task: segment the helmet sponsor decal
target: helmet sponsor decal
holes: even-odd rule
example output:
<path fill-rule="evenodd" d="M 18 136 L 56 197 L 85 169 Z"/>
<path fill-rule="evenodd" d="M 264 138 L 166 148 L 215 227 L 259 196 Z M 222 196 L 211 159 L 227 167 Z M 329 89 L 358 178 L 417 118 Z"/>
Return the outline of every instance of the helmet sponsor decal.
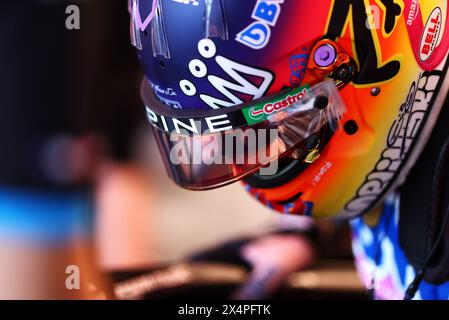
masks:
<path fill-rule="evenodd" d="M 211 85 L 220 93 L 228 99 L 222 99 L 203 93 L 199 93 L 200 99 L 213 109 L 219 109 L 223 107 L 231 107 L 245 102 L 239 96 L 243 95 L 248 96 L 253 100 L 261 98 L 268 90 L 275 77 L 268 71 L 242 64 L 220 55 L 216 55 L 217 49 L 214 43 L 211 39 L 203 39 L 198 42 L 198 51 L 203 59 L 194 59 L 189 62 L 189 70 L 193 77 L 198 78 L 206 78 Z M 197 94 L 197 90 L 195 84 L 188 79 L 184 79 L 179 82 L 179 85 L 184 94 L 188 96 L 193 96 Z M 207 64 L 203 60 L 207 61 L 213 60 L 229 77 L 229 79 L 224 79 L 216 75 L 209 75 Z"/>
<path fill-rule="evenodd" d="M 296 105 L 300 101 L 307 95 L 309 86 L 305 86 L 303 87 L 296 88 L 291 91 L 283 95 L 279 96 L 272 100 L 257 104 L 253 106 L 242 109 L 242 112 L 249 125 L 257 124 L 266 120 L 271 115 L 292 106 Z"/>
<path fill-rule="evenodd" d="M 415 22 L 415 20 L 421 16 L 420 9 L 419 0 L 412 0 L 409 6 L 407 15 L 406 16 L 406 23 L 408 26 L 412 26 Z"/>
<path fill-rule="evenodd" d="M 280 4 L 284 3 L 284 0 L 259 0 L 256 4 L 251 17 L 256 21 L 254 22 L 236 35 L 236 40 L 244 45 L 256 50 L 264 48 L 269 42 L 271 35 L 271 27 L 275 26 L 279 17 L 281 12 L 281 8 Z"/>
<path fill-rule="evenodd" d="M 290 84 L 293 86 L 297 86 L 301 84 L 303 80 L 304 75 L 307 69 L 307 66 L 309 58 L 309 48 L 305 47 L 301 48 L 301 53 L 291 56 L 289 60 L 289 66 L 291 71 L 290 80 Z"/>
<path fill-rule="evenodd" d="M 322 167 L 320 168 L 318 172 L 312 180 L 312 185 L 315 186 L 319 184 L 322 179 L 326 174 L 333 166 L 333 163 L 329 161 L 326 161 Z"/>
<path fill-rule="evenodd" d="M 421 2 L 417 0 L 410 0 L 405 2 L 405 15 L 407 30 L 409 35 L 410 41 L 416 60 L 421 68 L 426 71 L 433 70 L 442 62 L 449 47 L 449 41 L 445 39 L 444 34 L 447 30 L 449 20 L 446 11 L 439 7 L 433 8 L 428 17 L 423 17 L 423 11 L 421 7 Z"/>
<path fill-rule="evenodd" d="M 302 99 L 309 93 L 309 86 L 305 86 L 290 90 L 290 91 L 277 96 L 268 101 L 257 103 L 239 110 L 234 110 L 228 113 L 208 117 L 176 118 L 169 116 L 160 115 L 155 112 L 148 106 L 146 106 L 147 117 L 151 124 L 166 132 L 175 132 L 179 134 L 183 131 L 193 134 L 199 134 L 206 131 L 213 133 L 222 132 L 249 125 L 253 125 L 267 120 L 269 116 L 287 108 L 291 106 L 297 106 Z M 313 108 L 313 104 L 308 105 L 304 104 L 301 109 L 294 109 L 300 111 L 307 111 Z M 166 103 L 162 98 L 162 102 Z M 173 103 L 176 105 L 176 101 Z"/>
<path fill-rule="evenodd" d="M 158 99 L 165 104 L 175 109 L 182 109 L 181 103 L 179 101 L 175 100 L 177 95 L 178 95 L 176 91 L 172 88 L 171 87 L 163 88 L 161 85 L 153 83 L 149 81 L 149 83 Z"/>
<path fill-rule="evenodd" d="M 417 81 L 413 82 L 407 95 L 406 100 L 400 107 L 398 116 L 391 126 L 386 143 L 386 147 L 374 168 L 367 176 L 364 182 L 357 192 L 356 196 L 345 205 L 345 212 L 351 215 L 358 214 L 368 211 L 384 193 L 388 191 L 400 171 L 400 167 L 404 164 L 411 153 L 413 149 L 413 144 L 421 133 L 426 118 L 431 110 L 439 86 L 443 78 L 443 72 L 439 70 L 423 72 Z"/>
<path fill-rule="evenodd" d="M 161 96 L 159 95 L 174 97 L 172 96 L 177 96 L 177 95 L 176 91 L 172 88 L 168 87 L 169 88 L 163 88 L 159 85 L 157 84 L 151 83 L 151 87 L 152 87 L 156 95 Z"/>
<path fill-rule="evenodd" d="M 432 55 L 435 49 L 439 44 L 442 35 L 441 31 L 442 25 L 442 11 L 438 6 L 431 13 L 424 28 L 424 32 L 422 36 L 420 47 L 419 57 L 422 62 L 426 62 Z"/>
<path fill-rule="evenodd" d="M 227 131 L 239 126 L 243 124 L 233 118 L 233 114 L 225 114 L 201 118 L 181 118 L 181 119 L 160 115 L 153 111 L 150 107 L 146 106 L 146 114 L 148 119 L 152 125 L 166 132 L 174 132 L 178 134 L 185 133 L 195 134 L 198 135 L 204 132 L 214 133 Z"/>

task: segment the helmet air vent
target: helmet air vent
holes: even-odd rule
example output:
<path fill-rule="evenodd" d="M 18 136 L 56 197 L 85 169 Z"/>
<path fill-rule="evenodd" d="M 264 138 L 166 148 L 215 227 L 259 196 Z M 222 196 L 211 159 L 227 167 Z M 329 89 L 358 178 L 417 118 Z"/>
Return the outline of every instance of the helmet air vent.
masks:
<path fill-rule="evenodd" d="M 162 1 L 152 0 L 157 2 L 155 14 L 154 18 L 151 22 L 151 38 L 153 53 L 154 57 L 158 56 L 162 56 L 168 59 L 170 58 L 170 52 L 168 43 L 167 36 L 163 14 L 163 10 Z"/>
<path fill-rule="evenodd" d="M 205 3 L 204 8 L 204 34 L 206 38 L 220 38 L 223 40 L 228 40 L 229 38 L 228 27 L 225 13 L 224 8 L 223 0 L 204 0 Z"/>

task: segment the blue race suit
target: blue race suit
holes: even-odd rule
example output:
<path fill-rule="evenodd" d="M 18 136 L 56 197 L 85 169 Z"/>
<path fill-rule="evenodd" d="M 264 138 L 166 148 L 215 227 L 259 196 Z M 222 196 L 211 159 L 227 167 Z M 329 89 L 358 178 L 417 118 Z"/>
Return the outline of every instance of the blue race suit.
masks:
<path fill-rule="evenodd" d="M 403 299 L 406 289 L 413 280 L 415 276 L 415 271 L 409 262 L 399 243 L 399 232 L 398 234 L 400 199 L 398 194 L 393 194 L 387 199 L 382 207 L 366 216 L 356 219 L 351 222 L 352 230 L 352 246 L 358 272 L 363 282 L 368 289 L 373 289 L 375 299 L 390 300 L 399 300 Z M 414 299 L 435 300 L 449 300 L 449 282 L 441 285 L 432 285 L 423 280 Z"/>

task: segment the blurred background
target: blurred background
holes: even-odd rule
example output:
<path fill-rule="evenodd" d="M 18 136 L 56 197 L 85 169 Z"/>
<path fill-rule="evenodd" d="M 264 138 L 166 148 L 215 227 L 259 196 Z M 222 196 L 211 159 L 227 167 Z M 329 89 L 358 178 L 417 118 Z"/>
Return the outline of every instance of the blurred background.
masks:
<path fill-rule="evenodd" d="M 146 120 L 139 93 L 142 74 L 129 39 L 129 20 L 126 0 L 17 0 L 0 2 L 0 156 L 0 298 L 51 299 L 80 298 L 142 298 L 209 296 L 213 287 L 221 289 L 218 298 L 267 298 L 287 283 L 290 290 L 282 297 L 317 298 L 332 297 L 349 298 L 366 298 L 351 262 L 348 226 L 324 222 L 317 226 L 302 218 L 283 218 L 262 207 L 237 184 L 214 191 L 193 192 L 180 189 L 168 179 Z M 320 241 L 315 241 L 316 233 L 320 234 Z M 78 274 L 66 266 L 74 266 Z M 75 25 L 78 12 L 79 28 Z"/>

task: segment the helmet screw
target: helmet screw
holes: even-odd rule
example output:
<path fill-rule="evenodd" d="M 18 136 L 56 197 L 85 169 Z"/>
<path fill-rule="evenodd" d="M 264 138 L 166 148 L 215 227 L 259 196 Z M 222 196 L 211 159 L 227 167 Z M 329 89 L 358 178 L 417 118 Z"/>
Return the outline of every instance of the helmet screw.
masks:
<path fill-rule="evenodd" d="M 355 120 L 350 120 L 345 123 L 344 128 L 345 132 L 349 135 L 353 135 L 357 133 L 358 129 L 358 126 Z"/>
<path fill-rule="evenodd" d="M 344 65 L 340 67 L 337 72 L 337 78 L 342 81 L 345 82 L 349 82 L 351 79 L 353 75 L 353 70 L 350 66 Z"/>
<path fill-rule="evenodd" d="M 371 95 L 375 97 L 376 96 L 377 96 L 381 93 L 381 89 L 379 87 L 375 87 L 371 89 Z"/>
<path fill-rule="evenodd" d="M 329 44 L 324 44 L 317 48 L 314 54 L 314 60 L 316 64 L 320 67 L 328 67 L 334 63 L 336 59 L 337 53 L 336 49 L 332 46 Z"/>
<path fill-rule="evenodd" d="M 326 108 L 328 106 L 329 102 L 329 101 L 328 97 L 320 95 L 321 96 L 317 96 L 314 102 L 314 108 L 319 109 L 317 110 L 322 110 Z"/>

